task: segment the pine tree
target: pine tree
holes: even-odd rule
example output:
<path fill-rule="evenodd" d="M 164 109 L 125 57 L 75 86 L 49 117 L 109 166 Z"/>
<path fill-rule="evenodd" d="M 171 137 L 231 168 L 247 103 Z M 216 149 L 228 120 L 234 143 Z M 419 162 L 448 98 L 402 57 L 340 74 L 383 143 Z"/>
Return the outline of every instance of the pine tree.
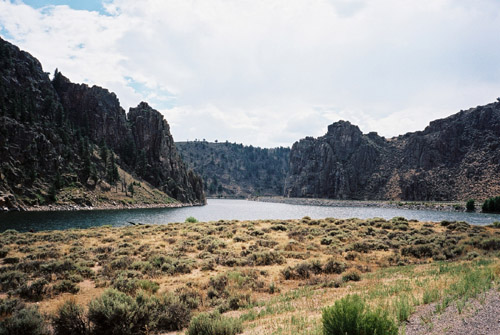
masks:
<path fill-rule="evenodd" d="M 115 162 L 114 155 L 111 151 L 109 162 L 110 161 L 107 171 L 107 178 L 109 183 L 113 185 L 117 184 L 116 183 L 119 179 L 119 174 L 118 169 Z"/>

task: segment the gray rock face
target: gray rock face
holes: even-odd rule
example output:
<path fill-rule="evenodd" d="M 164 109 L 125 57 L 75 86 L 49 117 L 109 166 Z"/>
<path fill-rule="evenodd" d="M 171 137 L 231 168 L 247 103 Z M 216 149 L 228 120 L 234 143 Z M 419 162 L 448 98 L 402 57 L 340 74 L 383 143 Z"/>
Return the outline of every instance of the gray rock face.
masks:
<path fill-rule="evenodd" d="M 422 200 L 464 200 L 472 198 L 481 199 L 500 194 L 500 102 L 463 111 L 444 119 L 434 121 L 423 131 L 410 133 L 394 138 L 386 139 L 374 133 L 362 134 L 358 127 L 344 121 L 337 122 L 329 126 L 327 134 L 318 138 L 305 138 L 294 144 L 290 156 L 290 171 L 285 183 L 285 196 L 294 197 L 317 197 L 339 199 Z"/>
<path fill-rule="evenodd" d="M 84 134 L 96 143 L 100 143 L 105 141 L 108 146 L 120 155 L 128 149 L 124 147 L 131 141 L 131 134 L 128 128 L 126 115 L 115 94 L 103 88 L 96 86 L 89 87 L 88 85 L 71 83 L 70 80 L 63 76 L 60 72 L 56 72 L 53 83 L 62 105 L 71 123 L 77 125 L 83 130 Z"/>
<path fill-rule="evenodd" d="M 201 178 L 192 171 L 187 171 L 185 165 L 178 154 L 167 122 L 160 113 L 152 108 L 146 102 L 142 102 L 135 108 L 131 108 L 128 115 L 134 140 L 140 159 L 138 171 L 144 179 L 173 197 L 183 202 L 191 202 L 204 204 L 206 202 L 203 191 L 203 182 Z"/>
<path fill-rule="evenodd" d="M 108 164 L 95 154 L 103 143 L 117 155 L 117 164 L 135 177 L 148 181 L 181 202 L 196 204 L 205 204 L 201 178 L 192 172 L 188 171 L 175 150 L 168 126 L 159 113 L 148 107 L 148 113 L 134 112 L 132 126 L 114 93 L 99 87 L 72 83 L 60 73 L 56 71 L 53 82 L 43 70 L 40 63 L 32 56 L 0 38 L 0 196 L 11 193 L 15 199 L 1 202 L 6 206 L 30 206 L 55 201 L 57 190 L 69 184 L 76 188 L 91 188 L 88 181 L 92 178 L 106 178 Z M 137 147 L 148 156 L 147 164 L 140 165 Z"/>

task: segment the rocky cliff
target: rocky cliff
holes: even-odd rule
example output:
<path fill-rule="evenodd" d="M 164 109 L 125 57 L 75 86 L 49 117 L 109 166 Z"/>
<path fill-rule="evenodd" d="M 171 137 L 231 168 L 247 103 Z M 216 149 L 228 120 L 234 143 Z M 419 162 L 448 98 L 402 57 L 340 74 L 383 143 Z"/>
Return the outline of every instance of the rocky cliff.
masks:
<path fill-rule="evenodd" d="M 107 201 L 114 203 L 116 199 L 123 203 L 148 204 L 176 201 L 192 204 L 205 204 L 201 178 L 192 171 L 188 171 L 176 151 L 168 125 L 160 113 L 143 103 L 131 110 L 128 118 L 115 94 L 103 88 L 72 83 L 56 70 L 52 82 L 36 58 L 0 38 L 0 208 L 23 208 L 61 202 L 63 198 L 78 205 L 95 206 Z"/>
<path fill-rule="evenodd" d="M 281 147 L 268 149 L 227 142 L 221 143 L 212 143 L 204 141 L 191 141 L 187 142 L 177 142 L 176 145 L 185 162 L 203 177 L 205 193 L 213 197 L 220 197 L 243 198 L 260 195 L 282 195 L 284 182 L 288 169 L 288 162 L 290 149 Z"/>
<path fill-rule="evenodd" d="M 434 121 L 424 130 L 389 139 L 379 136 L 375 133 L 363 134 L 358 127 L 345 121 L 339 121 L 329 126 L 326 134 L 318 138 L 308 137 L 297 142 L 293 145 L 290 155 L 290 171 L 285 184 L 285 196 L 294 197 L 314 197 L 340 199 L 419 200 L 432 200 L 439 201 L 452 200 L 481 199 L 500 194 L 500 101 L 460 112 L 447 118 Z"/>
<path fill-rule="evenodd" d="M 170 130 L 168 123 L 159 112 L 151 108 L 147 103 L 142 102 L 135 108 L 130 108 L 128 116 L 130 123 L 136 149 L 138 153 L 137 171 L 144 179 L 162 190 L 173 197 L 183 202 L 205 202 L 203 190 L 203 182 L 200 176 L 196 174 L 191 170 L 187 170 L 184 163 L 177 152 Z"/>

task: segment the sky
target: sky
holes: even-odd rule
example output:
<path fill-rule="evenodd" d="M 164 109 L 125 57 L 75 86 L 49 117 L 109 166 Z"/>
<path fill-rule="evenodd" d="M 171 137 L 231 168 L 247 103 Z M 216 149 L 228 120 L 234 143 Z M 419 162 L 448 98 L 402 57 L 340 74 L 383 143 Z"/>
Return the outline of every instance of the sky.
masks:
<path fill-rule="evenodd" d="M 43 0 L 0 0 L 0 36 L 27 51 L 40 60 L 46 72 L 53 73 L 56 67 L 73 82 L 102 86 L 116 93 L 125 111 L 144 100 L 166 117 L 176 141 L 200 139 L 236 142 L 263 147 L 290 146 L 301 137 L 325 135 L 328 125 L 342 119 L 358 125 L 363 132 L 377 131 L 382 136 L 390 137 L 425 128 L 430 121 L 448 116 L 461 110 L 495 101 L 500 95 L 500 0 L 131 0 L 87 0 L 83 1 Z"/>

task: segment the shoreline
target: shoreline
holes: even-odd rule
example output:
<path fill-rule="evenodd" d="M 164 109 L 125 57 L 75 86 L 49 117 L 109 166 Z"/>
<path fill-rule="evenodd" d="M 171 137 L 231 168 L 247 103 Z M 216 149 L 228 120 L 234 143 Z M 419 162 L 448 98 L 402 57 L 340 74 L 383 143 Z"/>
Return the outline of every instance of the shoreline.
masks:
<path fill-rule="evenodd" d="M 261 197 L 251 197 L 246 200 L 252 201 L 276 203 L 281 203 L 293 205 L 318 206 L 333 207 L 367 207 L 390 208 L 417 210 L 443 211 L 452 212 L 466 212 L 465 202 L 455 201 L 444 202 L 434 201 L 405 201 L 383 200 L 343 200 L 319 198 L 288 198 L 280 196 L 263 196 Z M 477 208 L 474 212 L 479 212 Z"/>
<path fill-rule="evenodd" d="M 6 210 L 0 212 L 6 213 L 11 212 L 42 212 L 65 211 L 82 211 L 105 210 L 118 210 L 135 209 L 170 208 L 177 208 L 199 206 L 203 206 L 207 204 L 191 203 L 185 203 L 175 202 L 177 203 L 159 204 L 102 204 L 94 206 L 84 206 L 73 204 L 69 204 L 63 205 L 59 204 L 49 205 L 39 205 L 27 207 Z"/>

